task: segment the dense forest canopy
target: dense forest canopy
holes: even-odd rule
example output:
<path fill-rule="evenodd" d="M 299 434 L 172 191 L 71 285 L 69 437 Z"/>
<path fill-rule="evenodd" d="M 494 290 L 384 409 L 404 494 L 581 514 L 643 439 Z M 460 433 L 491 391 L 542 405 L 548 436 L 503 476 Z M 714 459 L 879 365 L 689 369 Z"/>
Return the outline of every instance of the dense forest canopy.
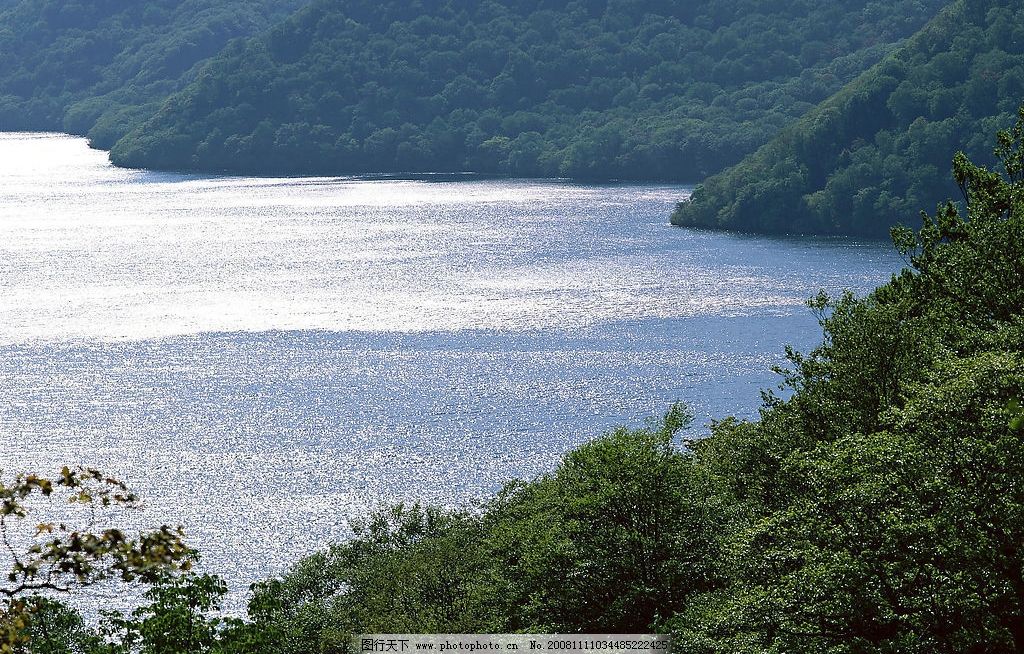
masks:
<path fill-rule="evenodd" d="M 196 66 L 219 52 L 232 38 L 256 34 L 278 21 L 300 5 L 302 0 L 81 0 L 5 0 L 0 3 L 0 130 L 46 130 L 88 134 L 97 147 L 109 147 L 132 126 L 153 114 L 165 98 L 194 79 Z"/>
<path fill-rule="evenodd" d="M 960 195 L 948 178 L 948 159 L 959 146 L 980 162 L 989 162 L 986 135 L 1009 119 L 1024 96 L 1024 5 L 1014 0 L 958 0 L 908 43 L 734 167 L 705 181 L 689 202 L 682 203 L 673 216 L 674 224 L 769 232 L 883 235 L 895 223 L 912 221 L 917 210 Z"/>
<path fill-rule="evenodd" d="M 265 173 L 324 173 L 469 171 L 526 176 L 697 180 L 736 161 L 875 62 L 936 14 L 946 0 L 785 0 L 595 0 L 564 2 L 513 0 L 470 2 L 459 0 L 317 0 L 265 35 L 231 45 L 183 92 L 171 97 L 156 115 L 114 146 L 111 157 L 117 165 Z"/>

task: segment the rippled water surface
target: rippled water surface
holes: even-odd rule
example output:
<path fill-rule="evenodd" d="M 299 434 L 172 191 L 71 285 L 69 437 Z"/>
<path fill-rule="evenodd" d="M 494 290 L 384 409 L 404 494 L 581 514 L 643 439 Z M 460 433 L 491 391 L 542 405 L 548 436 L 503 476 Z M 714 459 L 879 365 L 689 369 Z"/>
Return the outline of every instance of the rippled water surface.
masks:
<path fill-rule="evenodd" d="M 85 463 L 117 472 L 147 499 L 150 518 L 184 524 L 210 570 L 227 576 L 236 591 L 347 532 L 347 520 L 378 504 L 415 499 L 450 505 L 485 496 L 509 478 L 532 476 L 553 467 L 563 452 L 614 424 L 636 424 L 680 399 L 694 407 L 699 428 L 713 417 L 756 414 L 760 388 L 773 385 L 784 344 L 812 347 L 820 333 L 802 301 L 820 289 L 864 291 L 886 280 L 901 264 L 888 245 L 843 240 L 773 239 L 690 231 L 668 227 L 667 215 L 686 187 L 640 185 L 584 186 L 544 181 L 389 181 L 194 177 L 115 169 L 77 138 L 48 135 L 0 134 L 0 468 L 11 470 Z"/>

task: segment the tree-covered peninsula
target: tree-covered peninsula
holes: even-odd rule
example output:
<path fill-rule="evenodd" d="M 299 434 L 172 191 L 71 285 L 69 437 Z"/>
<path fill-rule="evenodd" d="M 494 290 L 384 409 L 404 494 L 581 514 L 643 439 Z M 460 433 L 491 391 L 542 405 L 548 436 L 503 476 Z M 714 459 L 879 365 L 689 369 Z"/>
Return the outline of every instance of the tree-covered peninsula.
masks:
<path fill-rule="evenodd" d="M 907 43 L 737 165 L 706 180 L 689 201 L 680 204 L 671 219 L 677 225 L 776 233 L 884 235 L 894 223 L 912 224 L 916 212 L 958 194 L 948 177 L 948 155 L 958 147 L 980 162 L 991 163 L 986 136 L 1010 119 L 1024 96 L 1024 5 L 1014 0 L 957 0 Z"/>
<path fill-rule="evenodd" d="M 119 0 L 5 0 L 0 3 L 0 131 L 64 131 L 88 136 L 95 147 L 108 148 L 134 125 L 152 115 L 169 94 L 181 89 L 194 79 L 198 67 L 224 47 L 233 38 L 255 34 L 278 22 L 301 4 L 301 0 L 149 0 L 142 2 Z"/>
<path fill-rule="evenodd" d="M 537 0 L 386 0 L 316 0 L 264 35 L 234 43 L 209 63 L 197 80 L 114 146 L 110 155 L 117 165 L 251 173 L 352 173 L 460 171 L 527 176 L 569 176 L 591 179 L 665 179 L 696 181 L 735 162 L 877 61 L 936 14 L 946 0 L 784 0 L 581 0 L 560 3 Z"/>

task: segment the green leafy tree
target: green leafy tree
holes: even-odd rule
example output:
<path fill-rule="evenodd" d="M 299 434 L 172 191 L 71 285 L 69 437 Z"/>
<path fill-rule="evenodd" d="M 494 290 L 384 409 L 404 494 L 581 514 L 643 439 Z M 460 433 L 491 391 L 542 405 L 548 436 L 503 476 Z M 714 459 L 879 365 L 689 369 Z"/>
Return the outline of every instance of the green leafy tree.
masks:
<path fill-rule="evenodd" d="M 101 644 L 99 636 L 91 630 L 77 611 L 69 606 L 52 599 L 40 598 L 35 601 L 35 605 L 24 635 L 28 640 L 20 645 L 20 650 L 26 654 L 97 654 Z"/>
<path fill-rule="evenodd" d="M 0 551 L 10 566 L 0 586 L 0 652 L 13 652 L 31 638 L 33 615 L 48 606 L 39 593 L 67 594 L 104 580 L 153 582 L 169 570 L 189 570 L 195 553 L 184 544 L 181 530 L 164 527 L 132 537 L 117 527 L 98 527 L 99 520 L 139 507 L 139 500 L 123 483 L 91 468 L 72 469 L 65 466 L 55 478 L 48 478 L 31 473 L 0 480 Z M 35 517 L 42 505 L 52 498 L 66 500 L 65 508 L 48 507 L 57 515 L 49 522 L 45 516 Z M 73 520 L 80 516 L 85 520 L 85 527 L 78 527 Z"/>
<path fill-rule="evenodd" d="M 1015 652 L 1024 647 L 1024 551 L 1024 523 L 1018 398 L 1024 393 L 1024 298 L 1020 285 L 1024 252 L 1024 198 L 1022 194 L 1023 108 L 1015 128 L 999 133 L 997 151 L 1004 174 L 975 166 L 961 153 L 954 158 L 954 177 L 964 193 L 965 209 L 947 203 L 918 230 L 896 229 L 893 238 L 912 266 L 866 298 L 819 299 L 813 304 L 821 313 L 827 341 L 808 357 L 793 356 L 795 365 L 787 380 L 796 392 L 789 400 L 771 399 L 759 423 L 723 424 L 696 452 L 700 461 L 719 476 L 721 487 L 748 507 L 746 524 L 724 535 L 731 555 L 729 583 L 693 601 L 672 623 L 686 651 L 945 652 Z"/>
<path fill-rule="evenodd" d="M 718 558 L 713 533 L 727 514 L 702 487 L 698 472 L 692 469 L 690 457 L 674 440 L 692 418 L 682 406 L 676 406 L 660 421 L 640 430 L 618 428 L 569 453 L 555 472 L 526 484 L 512 485 L 490 506 L 486 516 L 488 557 L 498 568 L 480 584 L 479 593 L 509 619 L 506 629 L 557 633 L 587 630 L 600 633 L 642 633 L 680 609 L 691 594 L 714 587 L 718 573 L 713 562 Z"/>
<path fill-rule="evenodd" d="M 272 596 L 254 600 L 250 606 L 250 621 L 224 616 L 220 613 L 221 601 L 228 591 L 226 583 L 216 575 L 188 573 L 164 576 L 151 586 L 144 595 L 146 602 L 126 615 L 115 612 L 105 612 L 99 631 L 87 654 L 177 654 L 183 652 L 194 654 L 271 654 L 282 652 L 279 630 L 263 618 L 268 608 L 280 609 L 281 605 L 277 597 Z"/>
<path fill-rule="evenodd" d="M 641 429 L 616 429 L 570 453 L 556 471 L 529 482 L 515 483 L 474 512 L 441 512 L 416 506 L 391 508 L 356 526 L 354 539 L 299 562 L 283 579 L 257 588 L 256 599 L 276 598 L 280 603 L 254 622 L 276 625 L 275 645 L 280 652 L 343 651 L 352 634 L 379 632 L 643 631 L 658 627 L 685 604 L 688 597 L 718 585 L 718 531 L 730 508 L 718 504 L 707 474 L 692 467 L 690 454 L 679 444 L 678 433 L 691 419 L 683 407 L 676 407 L 663 419 Z"/>

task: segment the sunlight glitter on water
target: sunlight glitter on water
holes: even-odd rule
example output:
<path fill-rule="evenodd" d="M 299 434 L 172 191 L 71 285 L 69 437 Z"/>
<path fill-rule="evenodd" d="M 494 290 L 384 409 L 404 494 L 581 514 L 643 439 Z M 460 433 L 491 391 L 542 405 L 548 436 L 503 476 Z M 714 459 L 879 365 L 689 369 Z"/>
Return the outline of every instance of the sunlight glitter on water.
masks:
<path fill-rule="evenodd" d="M 0 134 L 0 427 L 4 435 L 0 469 L 57 469 L 66 462 L 100 466 L 128 480 L 148 502 L 148 519 L 184 524 L 211 571 L 227 576 L 237 599 L 250 582 L 280 571 L 297 557 L 347 535 L 347 520 L 385 502 L 418 500 L 451 505 L 486 496 L 507 480 L 551 470 L 564 452 L 616 424 L 638 424 L 680 399 L 695 408 L 698 426 L 729 414 L 752 416 L 787 343 L 808 349 L 820 335 L 803 301 L 820 289 L 864 291 L 886 280 L 902 264 L 887 245 L 844 240 L 774 239 L 673 229 L 666 217 L 688 188 L 664 185 L 586 185 L 536 180 L 424 181 L 202 177 L 115 169 L 77 137 Z"/>
<path fill-rule="evenodd" d="M 812 283 L 778 289 L 778 276 L 789 265 L 781 259 L 734 274 L 721 266 L 716 248 L 729 247 L 728 239 L 664 229 L 664 212 L 688 190 L 677 187 L 585 187 L 562 183 L 518 181 L 430 182 L 176 177 L 115 169 L 104 163 L 104 153 L 86 150 L 79 138 L 0 138 L 0 174 L 15 181 L 0 189 L 0 341 L 81 339 L 132 340 L 209 332 L 282 330 L 428 331 L 470 329 L 535 329 L 633 318 L 733 314 L 770 307 L 789 309 L 801 305 Z M 641 230 L 624 231 L 621 215 L 645 215 Z M 652 214 L 663 229 L 650 230 Z"/>

